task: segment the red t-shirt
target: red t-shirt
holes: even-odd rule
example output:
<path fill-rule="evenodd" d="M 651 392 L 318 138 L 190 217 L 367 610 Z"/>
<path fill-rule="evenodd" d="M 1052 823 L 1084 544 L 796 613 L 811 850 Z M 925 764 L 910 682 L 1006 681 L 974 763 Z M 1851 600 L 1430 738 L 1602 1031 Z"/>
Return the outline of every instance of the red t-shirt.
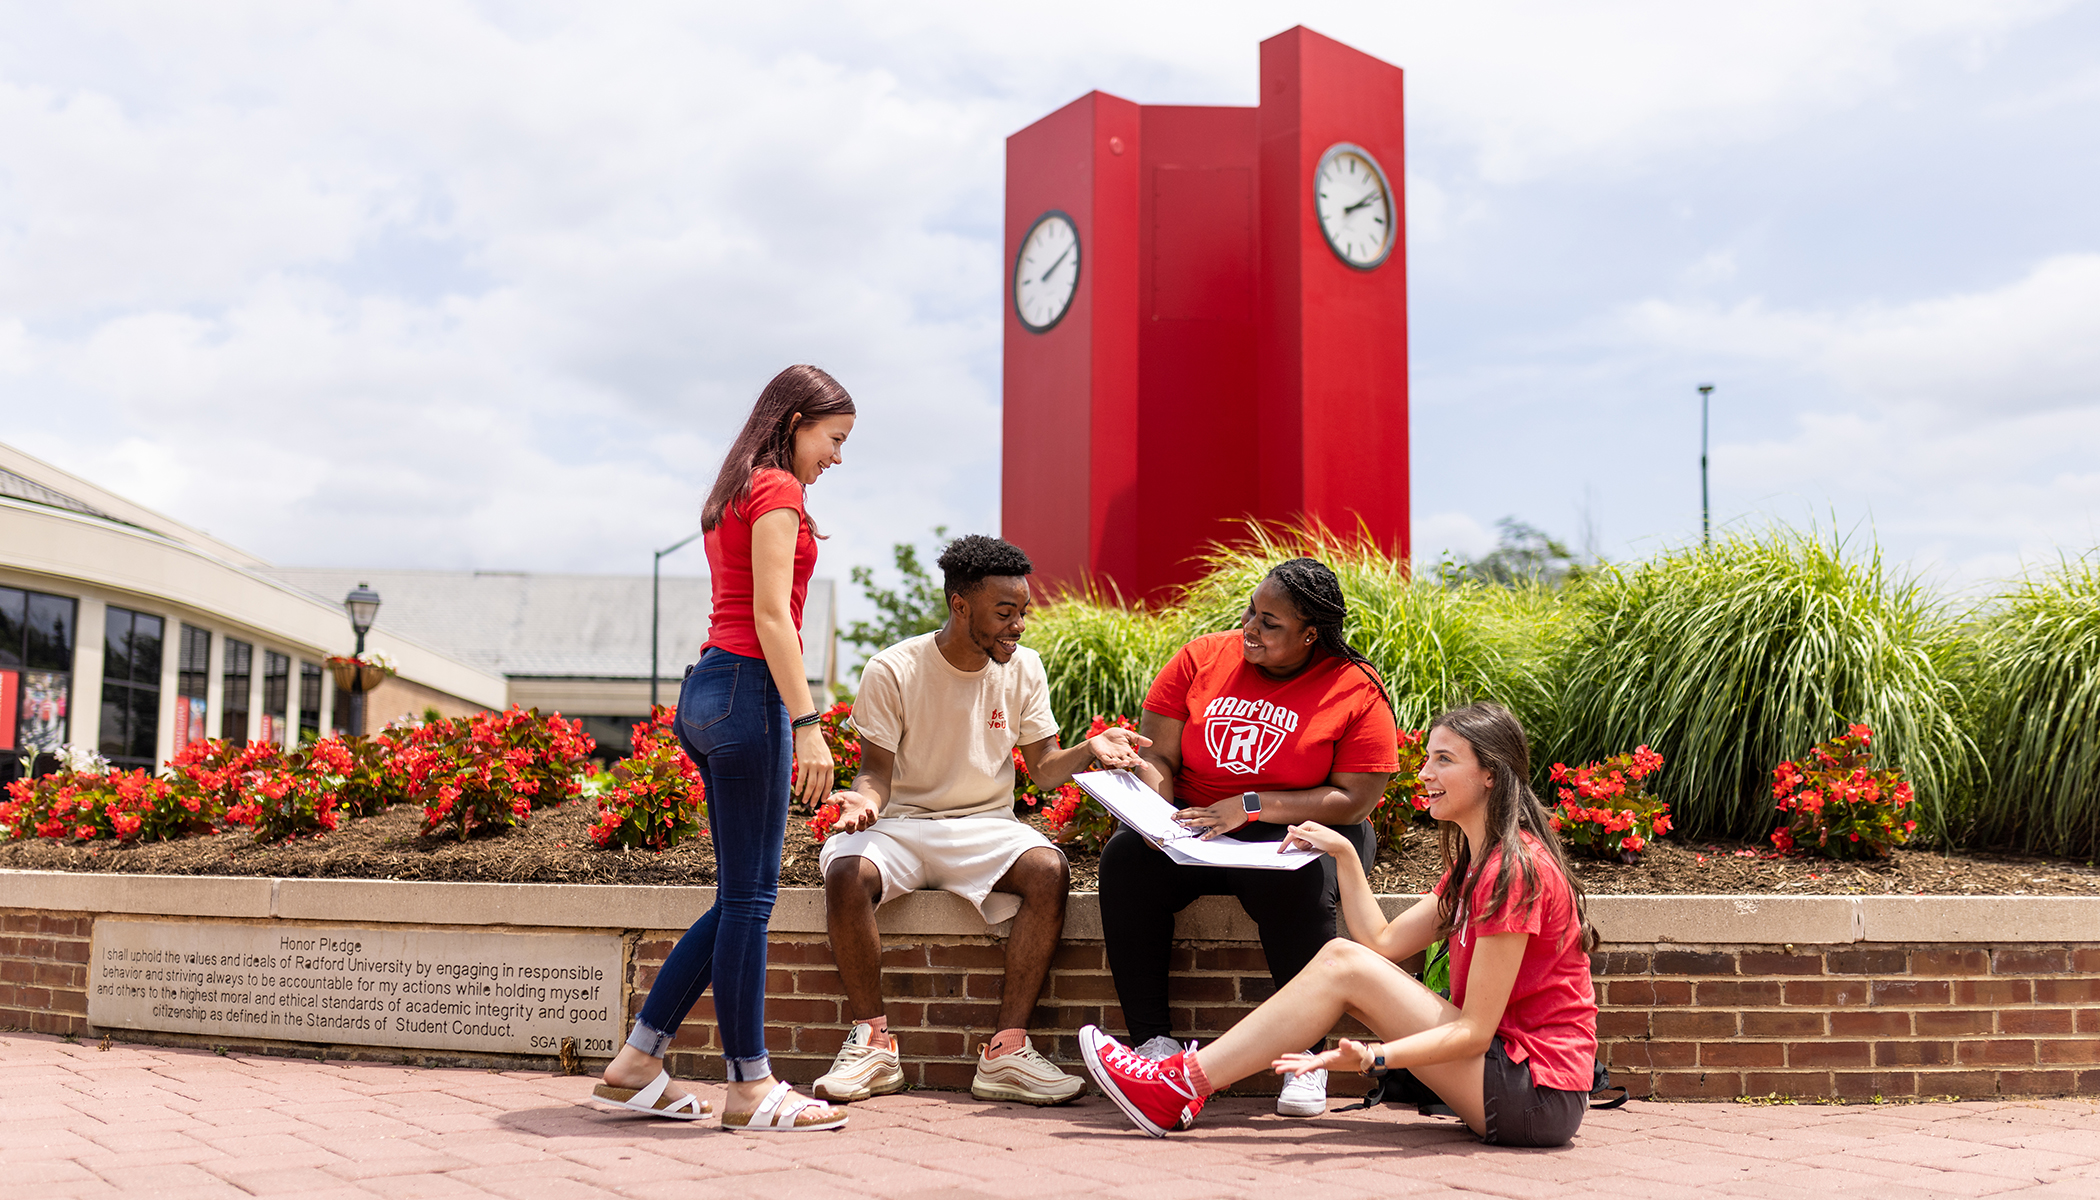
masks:
<path fill-rule="evenodd" d="M 1183 647 L 1157 677 L 1144 702 L 1144 709 L 1184 723 L 1180 767 L 1173 790 L 1177 804 L 1203 807 L 1246 792 L 1309 789 L 1323 784 L 1336 772 L 1391 772 L 1398 767 L 1395 718 L 1364 670 L 1346 660 L 1324 655 L 1292 680 L 1275 681 L 1245 662 L 1241 634 L 1235 630 L 1201 636 Z"/>
<path fill-rule="evenodd" d="M 1474 873 L 1475 881 L 1459 915 L 1458 925 L 1447 941 L 1453 1002 L 1463 1008 L 1476 938 L 1515 931 L 1528 934 L 1519 970 L 1497 1029 L 1511 1062 L 1531 1061 L 1534 1083 L 1555 1089 L 1589 1092 L 1596 1053 L 1596 1008 L 1588 955 L 1582 947 L 1571 886 L 1535 837 L 1520 830 L 1519 837 L 1532 852 L 1539 876 L 1536 902 L 1529 902 L 1521 872 L 1513 876 L 1505 908 L 1490 923 L 1471 920 L 1471 914 L 1484 909 L 1492 896 L 1501 852 L 1499 846 Z M 1440 893 L 1449 877 L 1448 871 L 1436 890 Z"/>
<path fill-rule="evenodd" d="M 788 472 L 775 468 L 762 468 L 754 473 L 746 495 L 726 508 L 718 525 L 704 536 L 704 549 L 711 571 L 710 637 L 702 649 L 719 647 L 731 653 L 751 657 L 765 656 L 755 629 L 752 564 L 752 524 L 764 514 L 780 508 L 794 509 L 800 521 L 796 543 L 789 606 L 790 620 L 800 629 L 807 586 L 817 555 L 817 545 L 805 515 L 802 484 Z"/>

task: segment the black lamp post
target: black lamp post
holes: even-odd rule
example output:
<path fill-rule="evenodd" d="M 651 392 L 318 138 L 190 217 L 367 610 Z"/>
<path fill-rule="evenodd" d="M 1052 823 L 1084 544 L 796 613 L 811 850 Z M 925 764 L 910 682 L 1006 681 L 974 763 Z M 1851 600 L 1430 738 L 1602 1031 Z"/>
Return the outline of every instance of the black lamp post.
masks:
<path fill-rule="evenodd" d="M 375 621 L 382 598 L 366 584 L 362 582 L 346 596 L 344 603 L 356 635 L 355 653 L 358 662 L 352 680 L 351 699 L 350 733 L 361 736 L 364 732 L 364 696 L 362 655 L 365 647 L 365 637 Z"/>
<path fill-rule="evenodd" d="M 650 686 L 651 716 L 658 704 L 659 684 L 660 563 L 663 557 L 682 548 L 703 534 L 704 530 L 695 532 L 666 548 L 654 551 L 654 559 L 652 567 L 652 596 Z"/>
<path fill-rule="evenodd" d="M 1708 478 L 1709 398 L 1716 385 L 1710 384 L 1696 385 L 1702 401 L 1702 431 L 1700 465 L 1701 472 L 1702 536 L 1703 545 L 1710 547 L 1710 512 Z"/>

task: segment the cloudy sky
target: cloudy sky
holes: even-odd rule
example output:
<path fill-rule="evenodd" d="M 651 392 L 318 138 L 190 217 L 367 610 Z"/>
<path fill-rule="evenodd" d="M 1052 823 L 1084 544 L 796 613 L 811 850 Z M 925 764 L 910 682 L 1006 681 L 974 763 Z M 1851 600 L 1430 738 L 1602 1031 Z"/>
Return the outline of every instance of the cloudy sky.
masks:
<path fill-rule="evenodd" d="M 822 363 L 851 388 L 864 414 L 842 469 L 812 493 L 833 575 L 937 524 L 973 531 L 997 525 L 1003 138 L 1093 87 L 1147 103 L 1254 103 L 1258 40 L 1301 22 L 1407 69 L 1417 554 L 1482 552 L 1505 515 L 1621 558 L 1698 535 L 1698 382 L 1714 382 L 1713 487 L 1718 522 L 1817 522 L 1864 537 L 1956 586 L 2100 541 L 2100 4 L 1951 0 L 1687 3 L 1247 4 L 1014 6 L 877 3 L 21 3 L 0 3 L 0 438 L 285 564 L 634 571 L 693 526 L 702 492 L 757 387 L 788 361 Z"/>

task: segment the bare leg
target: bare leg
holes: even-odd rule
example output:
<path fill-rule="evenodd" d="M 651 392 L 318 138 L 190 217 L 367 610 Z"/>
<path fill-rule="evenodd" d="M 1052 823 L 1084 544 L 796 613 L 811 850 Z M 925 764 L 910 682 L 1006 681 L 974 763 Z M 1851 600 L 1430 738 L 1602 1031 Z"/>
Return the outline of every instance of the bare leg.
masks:
<path fill-rule="evenodd" d="M 870 1020 L 883 1014 L 881 983 L 881 942 L 875 911 L 883 893 L 880 873 L 874 863 L 860 856 L 846 856 L 835 859 L 825 874 L 828 938 L 846 998 L 847 1015 L 854 1021 Z"/>
<path fill-rule="evenodd" d="M 1385 1042 L 1458 1020 L 1460 1010 L 1419 983 L 1375 951 L 1339 937 L 1329 942 L 1299 975 L 1221 1037 L 1199 1050 L 1204 1075 L 1217 1089 L 1270 1068 L 1276 1058 L 1321 1040 L 1344 1013 L 1357 1016 Z M 1484 1132 L 1483 1054 L 1409 1069 L 1436 1093 L 1477 1133 Z"/>
<path fill-rule="evenodd" d="M 1004 975 L 999 1022 L 1001 1029 L 1027 1029 L 1062 934 L 1069 888 L 1069 870 L 1063 855 L 1045 846 L 1026 851 L 994 886 L 994 891 L 1019 895 L 1023 901 L 1006 942 Z"/>

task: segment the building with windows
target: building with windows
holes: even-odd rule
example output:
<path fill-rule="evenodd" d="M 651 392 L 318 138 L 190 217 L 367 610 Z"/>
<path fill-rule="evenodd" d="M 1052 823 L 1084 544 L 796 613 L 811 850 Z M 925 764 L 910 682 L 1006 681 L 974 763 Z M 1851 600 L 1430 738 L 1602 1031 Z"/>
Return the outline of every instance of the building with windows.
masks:
<path fill-rule="evenodd" d="M 384 601 L 366 648 L 391 655 L 398 671 L 366 699 L 367 727 L 431 709 L 452 715 L 519 704 L 578 718 L 611 749 L 625 747 L 629 723 L 648 714 L 650 577 L 283 568 L 0 443 L 0 769 L 66 745 L 95 748 L 117 766 L 155 769 L 189 741 L 209 737 L 289 743 L 345 728 L 349 704 L 325 666 L 327 657 L 351 654 L 355 640 L 341 598 L 360 582 L 371 583 Z M 708 588 L 705 578 L 673 577 L 662 580 L 660 699 L 673 703 L 684 664 L 695 658 L 707 628 Z M 813 683 L 828 686 L 835 670 L 835 589 L 830 581 L 812 580 L 805 612 L 804 638 Z"/>

